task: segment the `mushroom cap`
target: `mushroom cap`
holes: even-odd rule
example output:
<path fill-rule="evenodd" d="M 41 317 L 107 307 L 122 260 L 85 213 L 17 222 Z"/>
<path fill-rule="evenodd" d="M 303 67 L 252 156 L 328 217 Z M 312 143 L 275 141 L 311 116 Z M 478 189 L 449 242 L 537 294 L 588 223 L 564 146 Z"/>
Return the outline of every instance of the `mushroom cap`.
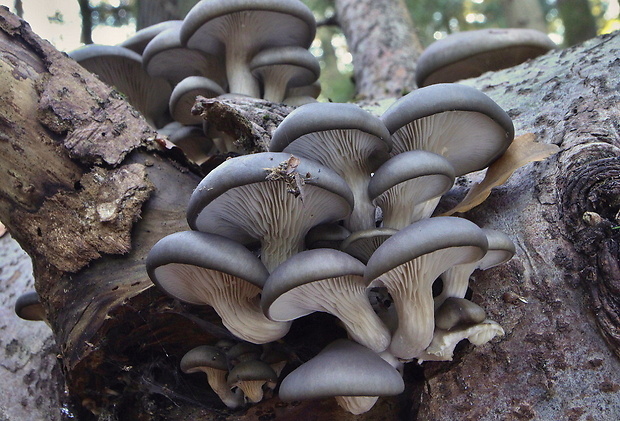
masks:
<path fill-rule="evenodd" d="M 363 346 L 351 341 L 341 339 L 333 342 L 326 347 L 316 356 L 296 369 L 282 380 L 279 391 L 279 397 L 284 401 L 318 399 L 336 396 L 388 396 L 400 394 L 404 391 L 404 383 L 400 373 L 376 353 Z"/>
<path fill-rule="evenodd" d="M 478 259 L 486 252 L 488 245 L 487 239 L 481 228 L 472 222 L 462 218 L 447 217 L 436 217 L 420 220 L 401 230 L 389 238 L 373 253 L 368 262 L 365 273 L 365 278 L 369 282 L 398 266 L 424 255 L 443 249 L 457 247 L 471 247 L 479 249 Z M 455 261 L 457 262 L 444 262 L 446 267 L 466 262 Z M 466 261 L 471 261 L 474 256 L 469 256 Z"/>
<path fill-rule="evenodd" d="M 226 26 L 217 23 L 218 18 L 225 18 L 233 14 L 241 14 L 257 13 L 256 17 L 250 21 L 258 26 L 255 27 L 244 26 L 249 36 L 245 38 L 255 45 L 244 45 L 250 52 L 250 57 L 254 55 L 251 51 L 258 51 L 268 47 L 279 46 L 298 45 L 305 48 L 309 47 L 313 40 L 316 32 L 316 23 L 311 10 L 300 1 L 296 0 L 202 0 L 191 9 L 185 18 L 181 31 L 181 41 L 185 45 L 215 54 L 219 54 L 224 51 L 222 43 L 234 42 L 235 34 L 223 32 L 221 28 Z"/>
<path fill-rule="evenodd" d="M 168 29 L 181 24 L 183 20 L 170 20 L 168 21 L 160 22 L 156 24 L 146 27 L 138 31 L 129 38 L 120 44 L 120 46 L 131 50 L 141 55 L 149 42 L 160 33 Z"/>
<path fill-rule="evenodd" d="M 214 219 L 205 212 L 208 205 L 234 188 L 267 181 L 267 176 L 275 171 L 280 164 L 288 162 L 294 158 L 291 154 L 264 152 L 229 159 L 210 172 L 199 184 L 190 198 L 187 213 L 188 223 L 192 229 L 208 232 L 213 229 L 217 229 L 220 223 L 219 218 Z M 297 166 L 291 170 L 290 175 L 297 173 L 304 177 L 305 186 L 315 186 L 334 194 L 335 198 L 339 196 L 349 209 L 344 209 L 337 214 L 347 215 L 353 204 L 352 193 L 342 178 L 329 169 L 307 159 L 300 159 Z"/>
<path fill-rule="evenodd" d="M 236 365 L 230 372 L 228 378 L 228 382 L 229 386 L 234 386 L 243 381 L 252 381 L 256 380 L 273 381 L 273 382 L 277 381 L 277 376 L 274 370 L 266 363 L 260 360 L 246 360 Z"/>
<path fill-rule="evenodd" d="M 484 309 L 471 301 L 463 298 L 448 297 L 443 303 L 435 312 L 435 324 L 437 328 L 445 330 L 450 330 L 456 327 L 460 327 L 480 323 L 486 319 L 486 313 Z"/>
<path fill-rule="evenodd" d="M 198 95 L 208 98 L 216 97 L 225 93 L 224 89 L 216 82 L 208 78 L 201 76 L 189 76 L 178 83 L 173 89 L 169 99 L 169 107 L 170 113 L 173 119 L 183 124 L 190 125 L 202 124 L 203 118 L 199 115 L 194 115 L 191 111 L 196 101 Z"/>
<path fill-rule="evenodd" d="M 514 66 L 541 55 L 557 47 L 555 43 L 544 33 L 533 29 L 517 28 L 489 28 L 455 33 L 433 43 L 423 51 L 418 60 L 416 70 L 416 82 L 419 87 L 437 83 L 448 83 L 463 79 L 478 76 L 488 71 L 494 71 Z"/>
<path fill-rule="evenodd" d="M 414 179 L 422 178 L 421 187 L 416 193 L 416 201 L 412 205 L 440 196 L 451 188 L 454 182 L 454 169 L 447 159 L 438 154 L 421 150 L 415 150 L 401 153 L 392 157 L 376 170 L 368 186 L 369 197 L 373 200 L 383 193 L 398 184 Z"/>
<path fill-rule="evenodd" d="M 47 316 L 45 310 L 40 301 L 40 297 L 36 291 L 30 291 L 19 296 L 15 303 L 14 309 L 17 316 L 25 320 L 36 321 L 47 321 Z"/>
<path fill-rule="evenodd" d="M 305 135 L 333 130 L 358 130 L 378 138 L 378 149 L 390 150 L 390 134 L 381 120 L 353 103 L 311 103 L 299 107 L 289 114 L 274 131 L 269 147 L 269 151 L 281 151 L 290 146 L 294 142 Z M 334 142 L 340 139 L 334 138 Z"/>
<path fill-rule="evenodd" d="M 341 245 L 339 249 L 351 255 L 364 263 L 367 263 L 369 258 L 380 245 L 388 238 L 397 232 L 397 230 L 390 228 L 383 227 L 379 228 L 373 228 L 368 230 L 356 231 L 346 238 Z"/>
<path fill-rule="evenodd" d="M 484 257 L 479 261 L 477 267 L 480 269 L 485 270 L 506 262 L 512 258 L 516 252 L 515 245 L 509 237 L 501 231 L 489 229 L 483 229 L 489 244 L 488 250 Z"/>
<path fill-rule="evenodd" d="M 168 99 L 171 91 L 171 85 L 164 79 L 150 77 L 142 67 L 142 59 L 140 55 L 124 47 L 93 44 L 89 44 L 72 51 L 68 55 L 89 71 L 98 75 L 102 81 L 114 87 L 128 97 L 128 101 L 156 126 L 160 126 L 167 110 Z"/>
<path fill-rule="evenodd" d="M 215 81 L 218 85 L 225 86 L 226 80 L 223 57 L 213 56 L 198 50 L 187 48 L 182 45 L 180 38 L 180 28 L 183 21 L 176 21 L 176 24 L 161 32 L 150 41 L 142 53 L 143 67 L 151 76 L 164 78 L 175 84 L 189 76 L 203 76 Z"/>
<path fill-rule="evenodd" d="M 270 101 L 277 102 L 281 102 L 286 95 L 287 89 L 291 87 L 297 87 L 312 84 L 317 80 L 320 74 L 320 66 L 316 57 L 305 48 L 296 46 L 268 48 L 257 53 L 252 59 L 249 64 L 250 71 L 259 79 L 263 81 L 264 89 L 264 98 Z"/>
<path fill-rule="evenodd" d="M 340 248 L 340 244 L 351 234 L 346 228 L 339 224 L 333 223 L 328 223 L 315 226 L 308 231 L 305 240 L 306 246 L 308 249 L 323 248 L 332 248 L 336 249 Z"/>
<path fill-rule="evenodd" d="M 278 266 L 271 274 L 265 283 L 261 296 L 261 306 L 266 316 L 275 320 L 286 321 L 301 317 L 314 311 L 300 305 L 297 298 L 287 299 L 286 293 L 298 287 L 318 281 L 323 281 L 334 278 L 350 275 L 362 277 L 365 269 L 364 264 L 355 258 L 343 252 L 337 250 L 324 248 L 304 251 L 294 255 Z M 315 297 L 307 296 L 308 301 L 321 301 L 323 297 Z M 338 286 L 334 285 L 333 292 L 338 295 Z"/>
<path fill-rule="evenodd" d="M 181 360 L 180 365 L 181 370 L 185 373 L 193 373 L 201 371 L 201 367 L 205 367 L 224 371 L 228 371 L 228 365 L 225 354 L 218 348 L 211 346 L 203 345 L 192 349 L 185 354 Z"/>
<path fill-rule="evenodd" d="M 511 119 L 504 110 L 485 94 L 472 87 L 456 84 L 437 84 L 415 90 L 398 100 L 380 117 L 392 135 L 393 155 L 410 150 L 421 149 L 442 155 L 453 165 L 456 176 L 485 168 L 502 155 L 514 139 L 514 127 Z"/>
<path fill-rule="evenodd" d="M 173 297 L 185 302 L 193 304 L 204 305 L 203 301 L 196 299 L 188 280 L 168 276 L 166 272 L 159 269 L 167 265 L 182 264 L 195 266 L 228 274 L 244 280 L 260 288 L 264 285 L 268 272 L 260 260 L 242 245 L 223 237 L 217 235 L 194 231 L 186 231 L 171 234 L 158 241 L 149 252 L 146 262 L 147 271 L 154 284 Z"/>
<path fill-rule="evenodd" d="M 205 135 L 203 131 L 200 127 L 192 126 L 181 126 L 172 132 L 169 136 L 169 140 L 180 148 L 190 160 L 198 164 L 199 165 L 203 163 L 212 155 L 213 141 Z"/>

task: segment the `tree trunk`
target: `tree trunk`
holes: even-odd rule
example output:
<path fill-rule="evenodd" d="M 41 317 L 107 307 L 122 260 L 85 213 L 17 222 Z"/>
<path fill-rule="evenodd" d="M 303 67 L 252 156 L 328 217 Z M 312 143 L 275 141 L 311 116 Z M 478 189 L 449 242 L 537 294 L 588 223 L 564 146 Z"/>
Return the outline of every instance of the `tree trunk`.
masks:
<path fill-rule="evenodd" d="M 414 89 L 416 61 L 422 50 L 421 46 L 413 29 L 413 23 L 403 0 L 382 0 L 371 2 L 362 2 L 355 0 L 335 0 L 337 17 L 347 40 L 350 52 L 352 52 L 357 96 L 361 99 L 376 99 L 401 95 Z"/>
<path fill-rule="evenodd" d="M 535 29 L 545 33 L 547 33 L 547 25 L 543 10 L 541 5 L 540 0 L 502 0 L 502 4 L 508 27 Z"/>
<path fill-rule="evenodd" d="M 565 29 L 564 36 L 564 45 L 571 46 L 589 39 L 595 36 L 597 32 L 596 23 L 591 9 L 589 0 L 557 0 L 557 8 Z"/>
<path fill-rule="evenodd" d="M 153 244 L 167 234 L 187 229 L 184 204 L 201 177 L 177 149 L 162 141 L 120 96 L 32 33 L 24 23 L 3 9 L 0 14 L 0 87 L 4 101 L 0 106 L 0 165 L 6 181 L 0 184 L 0 218 L 32 258 L 36 287 L 46 308 L 75 417 L 81 420 L 245 420 L 268 419 L 291 420 L 330 419 L 352 420 L 529 419 L 620 419 L 620 377 L 618 319 L 617 215 L 619 204 L 618 62 L 620 35 L 601 37 L 577 48 L 553 53 L 513 69 L 467 81 L 491 96 L 513 116 L 518 133 L 535 132 L 542 142 L 559 144 L 563 151 L 543 163 L 532 164 L 518 171 L 505 186 L 495 189 L 489 200 L 466 215 L 481 226 L 500 229 L 513 238 L 518 253 L 509 264 L 475 275 L 473 300 L 486 307 L 490 318 L 503 325 L 507 335 L 479 348 L 460 347 L 452 363 L 406 364 L 406 392 L 398 397 L 383 399 L 367 414 L 357 417 L 343 413 L 332 400 L 286 404 L 274 397 L 247 409 L 229 412 L 208 389 L 203 378 L 179 373 L 178 361 L 189 348 L 214 341 L 222 334 L 218 319 L 211 310 L 178 304 L 155 289 L 147 278 L 143 260 Z M 290 108 L 250 100 L 234 102 L 218 101 L 205 104 L 209 117 L 239 131 L 259 147 Z M 340 333 L 331 319 L 317 314 L 296 322 L 287 342 L 293 355 L 307 358 Z M 208 321 L 206 331 L 193 322 L 192 315 Z M 447 199 L 462 195 L 458 190 Z"/>

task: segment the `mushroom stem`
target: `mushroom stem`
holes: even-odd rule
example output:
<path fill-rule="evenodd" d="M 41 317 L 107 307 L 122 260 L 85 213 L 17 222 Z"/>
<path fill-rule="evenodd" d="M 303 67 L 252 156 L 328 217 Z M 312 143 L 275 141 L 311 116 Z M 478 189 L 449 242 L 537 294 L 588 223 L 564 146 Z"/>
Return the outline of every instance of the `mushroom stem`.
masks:
<path fill-rule="evenodd" d="M 351 413 L 355 415 L 359 415 L 363 413 L 367 412 L 374 406 L 378 399 L 378 396 L 336 396 L 335 398 L 339 406 Z"/>
<path fill-rule="evenodd" d="M 476 269 L 478 262 L 474 262 L 455 266 L 449 269 L 441 275 L 443 286 L 441 293 L 434 299 L 435 303 L 435 309 L 439 308 L 448 297 L 462 298 L 466 295 L 469 284 L 469 278 L 472 272 Z"/>
<path fill-rule="evenodd" d="M 231 14 L 222 18 L 223 22 L 222 25 L 229 26 L 229 31 L 230 37 L 226 42 L 226 71 L 230 93 L 246 95 L 256 98 L 260 98 L 260 89 L 258 81 L 252 74 L 249 67 L 249 63 L 254 52 L 249 50 L 243 46 L 254 44 L 246 39 L 256 35 L 242 29 L 247 26 L 254 28 L 255 24 L 249 24 L 246 20 L 251 19 L 256 15 L 246 12 L 240 12 Z"/>

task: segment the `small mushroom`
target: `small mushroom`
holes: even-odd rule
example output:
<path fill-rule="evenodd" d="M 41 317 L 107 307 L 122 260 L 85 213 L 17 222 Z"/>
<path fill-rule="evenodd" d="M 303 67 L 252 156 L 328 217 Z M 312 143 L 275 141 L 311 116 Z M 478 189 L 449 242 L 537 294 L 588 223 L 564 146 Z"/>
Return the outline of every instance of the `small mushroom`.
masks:
<path fill-rule="evenodd" d="M 399 230 L 418 220 L 430 217 L 434 211 L 442 195 L 452 187 L 454 182 L 454 170 L 449 161 L 440 155 L 421 150 L 415 150 L 401 153 L 391 158 L 376 170 L 368 186 L 369 197 L 380 207 L 382 214 L 382 226 Z"/>
<path fill-rule="evenodd" d="M 451 163 L 457 176 L 485 168 L 504 153 L 514 139 L 514 127 L 512 121 L 506 112 L 489 97 L 476 89 L 468 86 L 450 83 L 452 84 L 438 84 L 418 89 L 397 100 L 381 117 L 392 136 L 392 156 L 404 152 L 414 150 L 424 150 L 441 155 Z"/>
<path fill-rule="evenodd" d="M 217 235 L 194 231 L 185 231 L 168 235 L 156 243 L 149 252 L 146 263 L 147 271 L 154 284 L 171 296 L 187 303 L 212 306 L 222 320 L 223 325 L 236 336 L 244 340 L 255 343 L 265 343 L 280 339 L 289 331 L 290 323 L 271 321 L 264 316 L 259 305 L 261 289 L 269 273 L 258 258 L 240 244 Z"/>
<path fill-rule="evenodd" d="M 181 370 L 185 373 L 191 373 L 204 372 L 207 376 L 208 382 L 213 391 L 215 392 L 226 406 L 232 409 L 239 407 L 243 404 L 243 396 L 241 392 L 232 392 L 227 383 L 228 365 L 225 355 L 219 349 L 215 347 L 203 345 L 195 348 L 186 353 L 181 360 L 180 365 Z"/>
<path fill-rule="evenodd" d="M 386 349 L 390 342 L 390 333 L 374 312 L 369 301 L 363 276 L 365 267 L 363 263 L 343 252 L 332 249 L 315 249 L 301 252 L 291 257 L 275 269 L 266 281 L 262 291 L 261 304 L 265 315 L 272 320 L 281 321 L 290 321 L 317 311 L 330 313 L 340 320 L 352 339 L 376 352 L 380 352 Z"/>
<path fill-rule="evenodd" d="M 182 23 L 182 20 L 169 20 L 145 27 L 139 30 L 125 41 L 120 44 L 120 46 L 131 50 L 141 55 L 148 44 L 148 43 L 160 33 Z"/>
<path fill-rule="evenodd" d="M 320 399 L 330 397 L 337 397 L 338 403 L 346 409 L 354 411 L 355 415 L 370 410 L 376 400 L 368 397 L 390 396 L 399 394 L 404 391 L 404 382 L 399 372 L 377 354 L 364 346 L 348 340 L 341 339 L 333 342 L 323 349 L 319 354 L 296 369 L 282 380 L 279 391 L 279 398 L 285 401 Z M 360 401 L 365 401 L 365 405 L 359 405 Z"/>
<path fill-rule="evenodd" d="M 188 223 L 192 229 L 221 235 L 245 244 L 261 241 L 261 259 L 270 271 L 291 256 L 305 249 L 304 239 L 309 229 L 316 225 L 341 220 L 350 213 L 353 201 L 352 193 L 343 179 L 329 169 L 308 159 L 300 159 L 289 154 L 264 152 L 229 159 L 210 172 L 201 182 L 191 196 L 187 213 Z"/>
<path fill-rule="evenodd" d="M 444 302 L 435 312 L 435 324 L 436 328 L 448 331 L 460 327 L 480 323 L 486 319 L 486 313 L 483 308 L 467 299 L 461 298 L 449 297 Z"/>
<path fill-rule="evenodd" d="M 373 171 L 385 160 L 390 149 L 389 134 L 381 120 L 354 104 L 330 103 L 314 103 L 304 105 L 291 112 L 280 124 L 273 134 L 269 147 L 270 151 L 284 151 L 299 157 L 311 159 L 334 170 L 347 182 L 353 192 L 355 205 L 350 217 L 345 220 L 344 226 L 351 231 L 369 229 L 375 227 L 375 207 L 368 195 L 368 185 Z"/>
<path fill-rule="evenodd" d="M 310 9 L 299 0 L 256 0 L 249 2 L 242 0 L 202 0 L 191 9 L 185 18 L 181 31 L 181 42 L 188 47 L 204 51 L 210 54 L 224 56 L 226 60 L 226 69 L 230 92 L 260 98 L 260 91 L 258 82 L 249 69 L 249 62 L 258 52 L 270 47 L 291 46 L 309 47 L 314 38 L 316 30 L 316 22 Z"/>
<path fill-rule="evenodd" d="M 181 149 L 188 159 L 198 165 L 202 165 L 207 161 L 215 154 L 214 147 L 212 140 L 205 136 L 201 128 L 193 126 L 182 126 L 171 132 L 169 136 L 169 140 Z"/>
<path fill-rule="evenodd" d="M 397 229 L 383 227 L 379 228 L 374 228 L 355 232 L 348 236 L 341 245 L 339 249 L 356 258 L 365 264 L 367 263 L 370 257 L 379 246 L 388 238 L 397 232 Z"/>
<path fill-rule="evenodd" d="M 47 316 L 44 308 L 40 301 L 40 297 L 36 291 L 30 291 L 19 296 L 15 303 L 14 309 L 17 316 L 25 320 L 34 321 L 47 321 Z"/>
<path fill-rule="evenodd" d="M 320 66 L 318 60 L 306 49 L 302 47 L 292 46 L 265 49 L 254 56 L 249 64 L 250 70 L 263 84 L 263 98 L 272 102 L 282 102 L 286 95 L 288 88 L 309 85 L 316 81 L 320 74 Z"/>
<path fill-rule="evenodd" d="M 506 262 L 511 259 L 516 250 L 514 244 L 510 238 L 500 231 L 488 229 L 482 229 L 488 240 L 488 249 L 483 258 L 478 261 L 452 267 L 441 275 L 443 286 L 441 293 L 435 299 L 435 308 L 438 308 L 449 297 L 464 298 L 467 291 L 471 274 L 477 269 L 485 270 Z"/>
<path fill-rule="evenodd" d="M 236 365 L 230 372 L 228 376 L 228 385 L 231 389 L 238 388 L 242 390 L 247 400 L 252 403 L 259 403 L 263 398 L 264 392 L 263 387 L 277 382 L 277 375 L 273 369 L 266 363 L 260 360 L 247 360 Z"/>
<path fill-rule="evenodd" d="M 224 90 L 219 84 L 208 78 L 201 76 L 189 76 L 178 83 L 172 91 L 169 101 L 169 108 L 171 116 L 174 120 L 186 125 L 195 125 L 202 124 L 203 118 L 199 115 L 193 115 L 191 111 L 196 101 L 196 96 L 202 96 L 208 98 L 212 98 L 224 94 Z"/>
<path fill-rule="evenodd" d="M 421 354 L 431 342 L 435 325 L 434 320 L 434 305 L 432 285 L 436 278 L 447 269 L 455 265 L 479 260 L 487 250 L 487 239 L 481 229 L 473 223 L 462 218 L 448 217 L 435 217 L 418 221 L 399 231 L 386 240 L 372 255 L 367 264 L 365 275 L 370 287 L 385 286 L 393 299 L 398 317 L 398 327 L 393 334 L 389 350 L 392 354 L 402 360 L 411 360 Z"/>
<path fill-rule="evenodd" d="M 544 33 L 533 29 L 517 28 L 487 28 L 484 29 L 454 33 L 433 43 L 423 51 L 418 60 L 416 68 L 416 82 L 419 87 L 440 83 L 447 83 L 478 76 L 489 71 L 495 71 L 515 66 L 546 53 L 558 46 Z"/>

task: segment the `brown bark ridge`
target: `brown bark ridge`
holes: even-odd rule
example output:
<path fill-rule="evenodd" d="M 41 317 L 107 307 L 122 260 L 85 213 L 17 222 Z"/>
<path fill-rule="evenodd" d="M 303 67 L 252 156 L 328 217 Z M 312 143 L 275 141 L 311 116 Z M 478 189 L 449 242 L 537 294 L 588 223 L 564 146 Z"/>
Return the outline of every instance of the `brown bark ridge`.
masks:
<path fill-rule="evenodd" d="M 346 37 L 349 49 L 353 56 L 354 72 L 357 96 L 361 99 L 376 99 L 399 96 L 416 88 L 415 79 L 415 64 L 423 48 L 414 32 L 413 23 L 403 0 L 381 0 L 370 2 L 362 2 L 355 0 L 335 0 L 338 21 Z"/>
<path fill-rule="evenodd" d="M 482 226 L 502 230 L 512 238 L 517 247 L 517 254 L 508 264 L 476 274 L 472 283 L 474 297 L 506 331 L 506 336 L 486 346 L 464 349 L 451 364 L 428 363 L 425 367 L 426 383 L 417 420 L 558 420 L 620 419 L 620 346 L 618 331 L 620 324 L 618 255 L 620 132 L 620 90 L 620 33 L 594 39 L 578 47 L 552 53 L 516 68 L 489 74 L 464 82 L 482 90 L 507 110 L 514 120 L 517 133 L 535 132 L 541 142 L 558 144 L 562 151 L 542 163 L 533 163 L 519 170 L 504 186 L 497 188 L 486 202 L 465 215 Z"/>
<path fill-rule="evenodd" d="M 620 35 L 600 37 L 578 48 L 556 52 L 513 69 L 467 81 L 493 97 L 513 117 L 519 134 L 534 131 L 541 141 L 559 144 L 563 150 L 548 161 L 525 166 L 483 204 L 465 215 L 482 226 L 499 229 L 511 236 L 517 245 L 517 255 L 509 264 L 474 275 L 473 296 L 508 333 L 479 349 L 461 345 L 452 363 L 407 364 L 405 374 L 407 389 L 400 397 L 381 399 L 375 408 L 359 418 L 344 414 L 332 400 L 286 404 L 273 397 L 255 406 L 232 412 L 225 409 L 199 375 L 181 375 L 177 363 L 187 350 L 225 335 L 216 316 L 210 310 L 182 305 L 156 291 L 148 280 L 143 264 L 147 252 L 156 241 L 172 232 L 186 230 L 185 204 L 200 178 L 145 122 L 113 89 L 105 86 L 29 31 L 27 25 L 3 9 L 0 13 L 0 91 L 5 102 L 0 108 L 0 166 L 6 181 L 0 184 L 0 218 L 33 259 L 35 285 L 46 307 L 75 416 L 81 420 L 251 420 L 264 419 L 297 420 L 336 419 L 348 420 L 537 419 L 618 419 L 620 389 L 617 335 L 617 198 L 615 165 L 618 155 L 618 54 Z M 275 109 L 265 120 L 266 110 L 231 103 L 207 105 L 203 112 L 237 121 L 230 130 L 240 130 L 258 144 L 287 111 Z M 317 314 L 295 323 L 287 340 L 294 361 L 305 360 L 340 333 L 331 319 Z M 199 326 L 191 316 L 200 316 L 205 322 Z"/>

